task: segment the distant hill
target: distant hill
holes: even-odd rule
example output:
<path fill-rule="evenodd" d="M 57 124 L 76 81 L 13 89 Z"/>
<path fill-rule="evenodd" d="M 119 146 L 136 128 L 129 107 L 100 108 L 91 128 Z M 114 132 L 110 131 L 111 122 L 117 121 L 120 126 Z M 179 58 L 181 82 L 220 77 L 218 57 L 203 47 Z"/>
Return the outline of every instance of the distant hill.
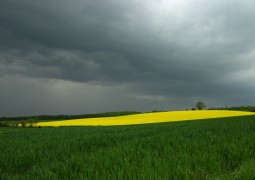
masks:
<path fill-rule="evenodd" d="M 225 109 L 229 110 L 242 111 L 244 111 L 255 112 L 255 106 L 233 106 L 231 107 L 227 107 L 213 108 L 208 109 L 211 110 L 227 110 Z"/>
<path fill-rule="evenodd" d="M 123 116 L 127 115 L 138 114 L 142 112 L 130 111 L 123 111 L 121 112 L 108 112 L 91 114 L 73 115 L 47 115 L 29 116 L 9 117 L 4 117 L 0 118 L 0 121 L 26 121 L 30 120 L 39 121 L 60 120 L 76 119 L 87 118 L 91 118 L 106 117 L 110 117 Z"/>

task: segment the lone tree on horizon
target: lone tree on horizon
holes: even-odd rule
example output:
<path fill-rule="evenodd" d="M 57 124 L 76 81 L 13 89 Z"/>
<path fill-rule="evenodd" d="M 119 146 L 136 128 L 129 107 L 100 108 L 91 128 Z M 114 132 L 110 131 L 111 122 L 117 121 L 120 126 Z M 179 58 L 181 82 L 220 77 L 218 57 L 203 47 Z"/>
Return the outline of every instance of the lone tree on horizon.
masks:
<path fill-rule="evenodd" d="M 200 110 L 205 109 L 206 108 L 206 104 L 202 101 L 198 101 L 196 104 L 197 109 Z"/>

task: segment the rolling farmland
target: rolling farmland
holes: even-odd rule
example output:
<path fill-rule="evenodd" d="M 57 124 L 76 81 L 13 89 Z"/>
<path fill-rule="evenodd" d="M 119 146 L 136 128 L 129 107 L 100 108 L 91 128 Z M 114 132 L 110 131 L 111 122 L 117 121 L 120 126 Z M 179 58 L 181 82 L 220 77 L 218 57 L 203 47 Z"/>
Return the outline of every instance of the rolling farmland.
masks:
<path fill-rule="evenodd" d="M 38 126 L 104 126 L 121 125 L 144 124 L 152 123 L 171 122 L 175 121 L 194 120 L 213 118 L 226 117 L 240 116 L 251 115 L 255 115 L 255 113 L 253 112 L 230 111 L 224 110 L 202 110 L 200 111 L 177 111 L 149 113 L 139 114 L 124 116 L 115 117 L 93 118 L 80 119 L 68 120 L 59 121 L 41 122 L 37 123 Z"/>
<path fill-rule="evenodd" d="M 151 124 L 96 127 L 64 127 L 54 128 L 50 127 L 36 128 L 0 128 L 0 179 L 104 179 L 213 179 L 217 178 L 222 179 L 253 179 L 255 172 L 255 115 L 250 115 L 246 116 L 241 116 L 207 119 Z"/>

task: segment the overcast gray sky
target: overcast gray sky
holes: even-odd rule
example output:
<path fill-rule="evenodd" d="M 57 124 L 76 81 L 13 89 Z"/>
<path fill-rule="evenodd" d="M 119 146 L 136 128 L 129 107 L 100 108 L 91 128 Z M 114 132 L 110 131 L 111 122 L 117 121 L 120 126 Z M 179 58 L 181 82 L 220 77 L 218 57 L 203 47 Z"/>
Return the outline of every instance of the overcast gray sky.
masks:
<path fill-rule="evenodd" d="M 255 105 L 255 35 L 255 0 L 218 0 L 214 1 L 202 0 L 128 0 L 43 0 L 0 0 L 0 116 L 36 115 L 41 114 L 77 114 L 129 110 L 142 111 L 188 109 L 192 108 L 198 100 L 202 100 L 210 107 L 242 105 Z"/>

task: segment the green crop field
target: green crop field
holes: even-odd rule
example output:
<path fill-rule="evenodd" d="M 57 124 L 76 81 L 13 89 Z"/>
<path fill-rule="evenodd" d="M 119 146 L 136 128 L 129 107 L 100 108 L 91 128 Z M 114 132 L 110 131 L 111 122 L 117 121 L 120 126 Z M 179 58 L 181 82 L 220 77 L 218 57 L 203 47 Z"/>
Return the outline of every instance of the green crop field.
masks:
<path fill-rule="evenodd" d="M 0 128 L 0 179 L 112 179 L 205 179 L 255 179 L 255 116 L 236 117 L 207 120 L 186 121 L 143 125 L 96 127 L 22 128 Z"/>

